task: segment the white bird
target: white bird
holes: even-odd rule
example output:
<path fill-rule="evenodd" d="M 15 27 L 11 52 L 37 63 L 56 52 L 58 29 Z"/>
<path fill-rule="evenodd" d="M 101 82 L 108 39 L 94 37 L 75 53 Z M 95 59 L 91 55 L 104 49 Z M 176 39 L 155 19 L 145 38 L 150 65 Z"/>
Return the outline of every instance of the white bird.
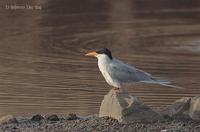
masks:
<path fill-rule="evenodd" d="M 91 52 L 86 54 L 86 56 L 90 56 L 95 57 L 98 59 L 98 65 L 99 69 L 101 72 L 107 83 L 117 89 L 121 88 L 123 85 L 128 84 L 142 83 L 157 84 L 170 87 L 183 89 L 182 88 L 182 87 L 171 85 L 169 84 L 172 82 L 164 80 L 160 80 L 154 77 L 150 74 L 134 67 L 128 64 L 126 64 L 119 60 L 113 58 L 110 50 L 106 48 L 100 49 L 102 50 Z"/>

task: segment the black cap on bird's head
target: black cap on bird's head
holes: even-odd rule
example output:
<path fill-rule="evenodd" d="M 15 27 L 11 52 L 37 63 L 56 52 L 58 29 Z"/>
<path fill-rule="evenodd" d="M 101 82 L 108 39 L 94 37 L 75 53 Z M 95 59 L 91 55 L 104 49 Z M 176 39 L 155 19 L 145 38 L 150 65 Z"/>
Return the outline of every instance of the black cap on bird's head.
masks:
<path fill-rule="evenodd" d="M 98 54 L 103 54 L 107 55 L 110 59 L 112 59 L 112 55 L 110 50 L 106 48 L 102 48 L 102 49 L 95 52 Z"/>
<path fill-rule="evenodd" d="M 85 55 L 88 56 L 96 56 L 98 54 L 103 54 L 107 55 L 110 59 L 112 59 L 112 55 L 110 50 L 106 48 L 103 48 L 95 52 L 91 52 Z"/>

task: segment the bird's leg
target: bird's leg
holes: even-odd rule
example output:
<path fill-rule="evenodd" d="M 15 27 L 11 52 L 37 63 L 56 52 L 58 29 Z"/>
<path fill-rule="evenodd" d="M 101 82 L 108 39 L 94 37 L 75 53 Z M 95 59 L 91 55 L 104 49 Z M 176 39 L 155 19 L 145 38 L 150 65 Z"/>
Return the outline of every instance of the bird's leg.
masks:
<path fill-rule="evenodd" d="M 117 92 L 115 92 L 117 88 L 113 87 L 112 92 L 112 96 L 111 94 L 112 98 L 113 98 L 116 93 Z"/>
<path fill-rule="evenodd" d="M 122 92 L 122 89 L 120 88 L 114 88 L 115 93 L 118 92 Z"/>
<path fill-rule="evenodd" d="M 120 88 L 114 87 L 112 91 L 112 96 L 113 98 L 115 94 L 116 95 L 117 94 L 115 93 L 120 91 Z"/>
<path fill-rule="evenodd" d="M 120 88 L 118 88 L 114 87 L 115 92 L 116 91 L 120 90 Z"/>

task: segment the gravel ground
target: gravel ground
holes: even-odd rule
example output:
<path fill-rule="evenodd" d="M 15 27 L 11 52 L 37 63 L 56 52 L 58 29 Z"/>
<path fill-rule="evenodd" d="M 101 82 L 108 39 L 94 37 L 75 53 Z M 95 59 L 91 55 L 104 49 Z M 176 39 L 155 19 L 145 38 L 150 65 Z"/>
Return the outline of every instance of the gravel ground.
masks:
<path fill-rule="evenodd" d="M 162 120 L 152 123 L 142 123 L 124 124 L 120 124 L 117 120 L 110 118 L 106 117 L 100 118 L 94 115 L 85 117 L 78 117 L 74 114 L 71 114 L 66 116 L 48 115 L 46 116 L 36 115 L 30 118 L 18 117 L 16 123 L 11 123 L 1 124 L 0 127 L 0 132 L 88 132 L 95 132 L 99 131 L 104 132 L 200 132 L 200 123 L 199 121 L 195 121 L 188 119 L 174 119 L 167 117 Z"/>

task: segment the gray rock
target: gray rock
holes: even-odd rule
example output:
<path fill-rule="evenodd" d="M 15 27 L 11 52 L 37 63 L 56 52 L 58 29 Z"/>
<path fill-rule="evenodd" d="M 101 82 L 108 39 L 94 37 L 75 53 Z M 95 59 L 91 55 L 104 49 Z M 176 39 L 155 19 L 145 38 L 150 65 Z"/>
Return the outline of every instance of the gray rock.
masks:
<path fill-rule="evenodd" d="M 0 123 L 1 125 L 6 124 L 14 123 L 18 123 L 16 118 L 14 116 L 10 115 L 7 115 L 0 118 Z"/>
<path fill-rule="evenodd" d="M 196 120 L 200 120 L 200 96 L 195 96 L 197 97 L 193 97 L 190 102 L 189 115 L 192 119 Z"/>
<path fill-rule="evenodd" d="M 59 121 L 59 120 L 58 116 L 53 114 L 53 115 L 48 116 L 47 119 L 47 120 L 52 121 Z"/>
<path fill-rule="evenodd" d="M 79 116 L 78 118 L 76 114 L 70 114 L 65 118 L 68 120 L 74 120 L 79 119 Z"/>
<path fill-rule="evenodd" d="M 119 90 L 111 89 L 109 93 L 106 95 L 104 97 L 103 101 L 102 101 L 99 113 L 99 117 L 104 117 L 106 116 L 111 117 L 118 120 L 120 122 L 127 124 L 127 123 L 140 122 L 152 122 L 161 119 L 161 117 L 158 113 L 154 111 L 149 107 L 145 105 L 144 104 L 140 99 L 125 92 L 121 90 Z"/>
<path fill-rule="evenodd" d="M 31 119 L 31 121 L 40 121 L 44 119 L 44 117 L 38 114 L 36 115 L 34 115 Z"/>
<path fill-rule="evenodd" d="M 161 113 L 164 115 L 166 115 L 172 117 L 180 115 L 184 116 L 187 115 L 190 105 L 190 101 L 191 99 L 187 97 L 177 100 L 171 105 L 165 108 Z"/>
<path fill-rule="evenodd" d="M 163 112 L 162 110 L 162 114 L 165 115 L 175 118 L 178 116 L 179 118 L 181 117 L 186 118 L 190 118 L 194 120 L 200 120 L 200 96 L 198 96 L 191 98 L 187 97 L 180 99 L 176 101 L 171 105 L 167 107 Z"/>

